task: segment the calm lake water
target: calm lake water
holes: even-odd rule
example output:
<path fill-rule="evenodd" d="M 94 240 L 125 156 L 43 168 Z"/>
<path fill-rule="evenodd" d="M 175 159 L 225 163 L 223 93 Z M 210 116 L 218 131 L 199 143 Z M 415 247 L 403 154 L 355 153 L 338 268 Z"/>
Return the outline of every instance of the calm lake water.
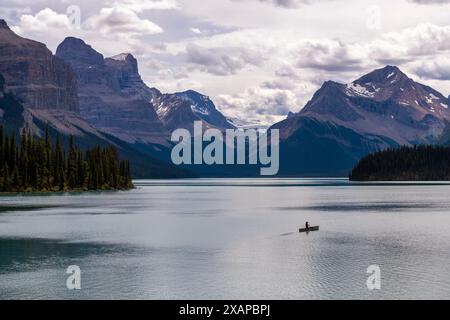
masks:
<path fill-rule="evenodd" d="M 356 185 L 340 179 L 204 179 L 198 180 L 161 181 L 146 180 L 136 181 L 137 189 L 125 192 L 108 192 L 55 195 L 0 196 L 0 299 L 117 299 L 401 299 L 450 299 L 450 185 L 424 184 L 388 184 Z M 66 268 L 77 264 L 81 269 L 81 290 L 71 291 L 66 288 Z M 368 291 L 366 284 L 370 264 L 381 267 L 381 290 Z M 301 234 L 296 231 L 306 220 L 322 229 L 318 232 Z"/>

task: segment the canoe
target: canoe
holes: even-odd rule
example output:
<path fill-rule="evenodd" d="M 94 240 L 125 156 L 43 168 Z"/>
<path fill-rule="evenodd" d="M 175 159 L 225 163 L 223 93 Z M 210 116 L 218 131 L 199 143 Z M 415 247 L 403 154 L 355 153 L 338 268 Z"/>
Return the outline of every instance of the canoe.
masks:
<path fill-rule="evenodd" d="M 319 231 L 319 226 L 311 226 L 313 227 L 309 227 L 307 230 L 306 228 L 300 229 L 299 230 L 300 233 L 307 232 L 315 231 Z"/>

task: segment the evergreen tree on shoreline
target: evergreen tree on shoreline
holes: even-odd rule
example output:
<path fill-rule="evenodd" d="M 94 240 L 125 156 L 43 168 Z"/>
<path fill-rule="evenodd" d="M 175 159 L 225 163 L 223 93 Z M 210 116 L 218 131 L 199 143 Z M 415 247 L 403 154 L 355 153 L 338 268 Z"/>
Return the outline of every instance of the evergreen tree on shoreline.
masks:
<path fill-rule="evenodd" d="M 84 152 L 76 146 L 75 139 L 71 136 L 69 142 L 69 147 L 66 152 L 62 145 L 61 138 L 58 134 L 54 147 L 47 127 L 46 126 L 44 138 L 34 138 L 26 128 L 21 133 L 20 140 L 17 145 L 15 135 L 7 136 L 2 126 L 0 126 L 0 192 L 70 191 L 81 190 L 108 190 L 129 189 L 133 187 L 130 171 L 129 161 L 120 161 L 115 146 L 104 147 L 98 146 Z"/>
<path fill-rule="evenodd" d="M 450 148 L 441 146 L 424 146 L 405 146 L 394 149 L 389 149 L 371 154 L 363 158 L 359 162 L 353 169 L 349 177 L 351 181 L 450 181 Z"/>

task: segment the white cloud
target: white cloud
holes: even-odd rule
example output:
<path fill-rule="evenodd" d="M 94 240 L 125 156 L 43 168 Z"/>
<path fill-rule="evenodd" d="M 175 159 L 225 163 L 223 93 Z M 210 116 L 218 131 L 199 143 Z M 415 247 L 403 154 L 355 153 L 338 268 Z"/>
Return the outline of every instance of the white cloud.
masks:
<path fill-rule="evenodd" d="M 249 122 L 255 122 L 260 121 L 266 125 L 270 125 L 265 121 L 279 120 L 287 116 L 290 111 L 297 112 L 309 98 L 313 92 L 316 85 L 307 79 L 300 79 L 299 77 L 295 83 L 286 81 L 280 78 L 277 78 L 270 81 L 265 81 L 256 86 L 252 86 L 237 94 L 219 94 L 216 100 L 218 106 L 224 113 L 232 118 L 240 118 L 245 119 Z"/>
<path fill-rule="evenodd" d="M 82 26 L 83 31 L 88 32 L 98 32 L 112 36 L 117 35 L 139 36 L 156 34 L 164 32 L 162 28 L 149 20 L 139 18 L 135 12 L 125 7 L 118 7 L 114 8 L 102 8 L 99 13 L 88 18 Z M 21 34 L 38 33 L 44 34 L 48 32 L 60 33 L 66 31 L 76 29 L 66 14 L 58 13 L 49 8 L 45 8 L 34 15 L 29 14 L 25 14 L 20 17 L 19 24 L 12 27 L 15 31 Z"/>
<path fill-rule="evenodd" d="M 136 12 L 142 12 L 148 10 L 165 10 L 180 9 L 180 4 L 175 0 L 119 0 L 119 1 L 115 0 L 111 2 L 111 7 L 125 7 Z"/>
<path fill-rule="evenodd" d="M 17 24 L 11 27 L 13 31 L 25 37 L 43 42 L 53 51 L 66 36 L 73 36 L 81 38 L 106 55 L 114 55 L 121 52 L 134 52 L 137 56 L 151 53 L 160 50 L 164 50 L 165 45 L 160 43 L 148 43 L 140 40 L 145 36 L 152 36 L 163 33 L 163 29 L 148 19 L 141 18 L 133 11 L 127 8 L 119 7 L 115 8 L 101 8 L 100 11 L 92 15 L 88 18 L 79 26 L 74 24 L 74 20 L 64 13 L 59 13 L 49 8 L 42 9 L 35 14 L 22 14 Z"/>
<path fill-rule="evenodd" d="M 57 13 L 51 9 L 47 8 L 40 11 L 34 16 L 30 14 L 25 14 L 20 17 L 20 23 L 16 26 L 12 27 L 14 31 L 20 34 L 24 34 L 31 33 L 35 32 L 44 33 L 51 31 L 60 30 L 69 30 L 73 27 L 68 18 L 67 15 Z"/>
<path fill-rule="evenodd" d="M 93 30 L 97 30 L 104 34 L 116 34 L 138 36 L 157 34 L 163 32 L 162 28 L 151 21 L 146 19 L 141 19 L 136 13 L 136 12 L 126 7 L 117 6 L 112 8 L 102 8 L 98 14 L 91 17 L 85 22 L 84 27 Z"/>
<path fill-rule="evenodd" d="M 296 8 L 300 6 L 300 5 L 311 4 L 318 1 L 319 0 L 258 0 L 261 2 L 270 3 L 274 5 L 283 7 L 288 8 Z"/>

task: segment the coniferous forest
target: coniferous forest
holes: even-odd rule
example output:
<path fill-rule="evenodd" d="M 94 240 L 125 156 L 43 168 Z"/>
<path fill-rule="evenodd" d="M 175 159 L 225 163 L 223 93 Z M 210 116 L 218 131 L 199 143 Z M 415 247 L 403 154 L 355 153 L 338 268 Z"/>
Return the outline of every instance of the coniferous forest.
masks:
<path fill-rule="evenodd" d="M 77 148 L 73 137 L 70 138 L 68 150 L 64 150 L 59 134 L 53 144 L 47 127 L 44 138 L 33 137 L 28 131 L 24 129 L 18 142 L 14 135 L 6 135 L 4 129 L 0 125 L 0 192 L 31 192 L 64 191 L 108 190 L 129 189 L 133 187 L 131 178 L 129 161 L 119 161 L 117 150 L 112 146 L 104 148 L 98 146 L 86 151 Z"/>
<path fill-rule="evenodd" d="M 349 177 L 351 181 L 445 181 L 450 180 L 450 148 L 439 146 L 417 146 L 409 147 L 405 146 L 395 149 L 389 149 L 371 154 L 361 159 L 351 172 Z"/>

